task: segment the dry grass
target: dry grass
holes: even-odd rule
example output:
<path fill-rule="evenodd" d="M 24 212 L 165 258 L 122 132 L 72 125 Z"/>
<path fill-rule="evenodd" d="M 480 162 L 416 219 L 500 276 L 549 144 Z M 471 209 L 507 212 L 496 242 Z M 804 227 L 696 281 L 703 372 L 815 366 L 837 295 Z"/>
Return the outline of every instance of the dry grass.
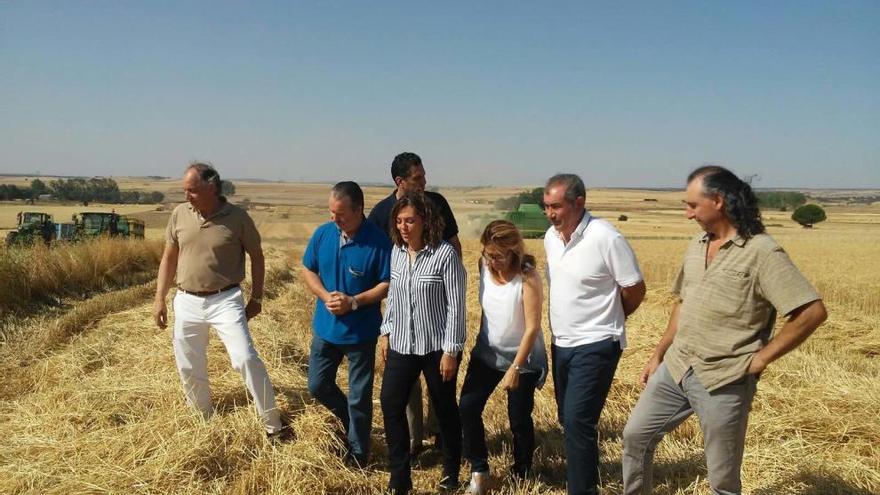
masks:
<path fill-rule="evenodd" d="M 140 241 L 101 238 L 74 244 L 60 244 L 56 247 L 50 248 L 40 245 L 30 248 L 8 248 L 0 253 L 0 317 L 9 312 L 20 311 L 34 304 L 71 295 L 85 295 L 94 291 L 110 289 L 127 285 L 141 277 L 144 272 L 155 272 L 161 257 L 162 244 L 155 241 Z"/>
<path fill-rule="evenodd" d="M 376 383 L 372 467 L 361 473 L 344 468 L 340 461 L 340 425 L 307 395 L 306 376 L 313 298 L 285 266 L 299 266 L 301 219 L 278 219 L 279 211 L 259 213 L 259 225 L 278 229 L 268 253 L 272 263 L 265 312 L 252 323 L 253 337 L 276 385 L 279 406 L 296 431 L 295 439 L 277 446 L 266 441 L 237 374 L 231 370 L 219 339 L 212 339 L 209 362 L 217 415 L 203 422 L 185 407 L 175 370 L 168 331 L 157 331 L 149 321 L 152 284 L 89 299 L 59 318 L 20 320 L 21 334 L 34 336 L 0 348 L 0 373 L 9 378 L 0 399 L 0 493 L 134 493 L 299 494 L 380 492 L 386 483 L 384 439 Z M 773 233 L 825 295 L 831 318 L 804 346 L 771 366 L 761 379 L 750 422 L 742 477 L 748 494 L 880 494 L 880 296 L 875 279 L 880 270 L 875 247 L 880 241 L 876 222 L 857 226 L 862 243 L 849 242 L 856 226 L 831 222 L 817 230 L 777 228 Z M 647 221 L 622 224 L 638 254 L 650 290 L 646 301 L 629 323 L 630 347 L 623 356 L 601 424 L 602 484 L 606 494 L 621 493 L 620 434 L 639 393 L 638 374 L 665 326 L 670 300 L 668 288 L 693 227 L 670 213 L 655 213 L 661 229 Z M 662 442 L 656 455 L 655 494 L 679 495 L 708 492 L 699 427 L 692 418 Z M 524 485 L 501 484 L 499 492 L 523 494 L 564 493 L 564 459 L 550 380 L 536 396 L 535 422 L 539 433 L 538 480 Z M 510 440 L 503 397 L 496 392 L 485 413 L 493 469 L 503 477 L 510 462 Z M 430 450 L 421 456 L 413 473 L 417 493 L 430 493 L 440 475 L 439 454 Z M 476 303 L 476 240 L 464 241 L 469 278 L 469 347 L 473 342 L 479 315 Z M 51 338 L 36 336 L 53 325 L 66 329 Z M 674 232 L 673 239 L 651 238 L 654 230 Z M 541 241 L 529 241 L 530 248 L 542 258 Z M 317 222 L 321 203 L 308 207 Z M 293 224 L 285 235 L 283 223 Z"/>

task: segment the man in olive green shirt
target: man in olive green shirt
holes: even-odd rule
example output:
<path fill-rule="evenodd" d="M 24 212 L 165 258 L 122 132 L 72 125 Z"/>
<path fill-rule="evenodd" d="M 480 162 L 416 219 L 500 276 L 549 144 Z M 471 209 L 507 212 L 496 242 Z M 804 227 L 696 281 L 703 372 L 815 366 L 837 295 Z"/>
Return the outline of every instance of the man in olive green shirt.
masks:
<path fill-rule="evenodd" d="M 624 430 L 623 478 L 625 495 L 651 494 L 653 453 L 661 438 L 692 414 L 698 415 L 703 433 L 710 486 L 715 494 L 741 494 L 741 469 L 747 422 L 758 376 L 771 363 L 803 342 L 828 316 L 818 293 L 796 268 L 782 248 L 764 230 L 756 198 L 749 185 L 721 166 L 704 166 L 689 174 L 686 195 L 687 217 L 696 221 L 705 231 L 691 241 L 673 289 L 677 298 L 667 328 L 641 376 L 645 388 Z M 772 335 L 777 314 L 785 314 L 789 319 L 776 335 Z"/>

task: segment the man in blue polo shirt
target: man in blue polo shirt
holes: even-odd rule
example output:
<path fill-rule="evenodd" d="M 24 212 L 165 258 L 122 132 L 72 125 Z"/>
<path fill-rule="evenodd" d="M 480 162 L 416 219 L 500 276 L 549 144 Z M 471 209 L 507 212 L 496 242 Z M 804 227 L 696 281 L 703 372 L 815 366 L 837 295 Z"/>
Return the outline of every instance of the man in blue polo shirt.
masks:
<path fill-rule="evenodd" d="M 354 181 L 336 183 L 330 194 L 329 207 L 332 221 L 318 227 L 310 240 L 303 258 L 303 278 L 310 291 L 317 296 L 313 322 L 314 333 L 309 360 L 308 387 L 311 394 L 343 422 L 348 438 L 348 449 L 345 460 L 350 465 L 364 467 L 369 456 L 375 350 L 381 322 L 380 303 L 387 293 L 389 284 L 391 243 L 386 235 L 363 216 L 364 198 L 361 188 Z M 349 396 L 345 396 L 336 383 L 336 373 L 343 357 L 348 357 L 349 379 Z"/>

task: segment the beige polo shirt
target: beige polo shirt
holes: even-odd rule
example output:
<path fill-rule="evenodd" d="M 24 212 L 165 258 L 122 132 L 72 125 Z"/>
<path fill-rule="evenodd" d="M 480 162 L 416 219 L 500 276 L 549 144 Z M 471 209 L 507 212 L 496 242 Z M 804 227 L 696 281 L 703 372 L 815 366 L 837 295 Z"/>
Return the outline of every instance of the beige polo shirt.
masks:
<path fill-rule="evenodd" d="M 253 221 L 245 211 L 238 207 L 224 201 L 215 213 L 208 218 L 204 218 L 188 203 L 181 204 L 173 210 L 166 229 L 166 242 L 178 245 L 179 251 L 176 277 L 178 286 L 189 291 L 204 291 L 217 290 L 243 281 L 245 276 L 245 252 L 260 249 L 260 236 Z"/>
<path fill-rule="evenodd" d="M 752 356 L 768 342 L 772 334 L 777 313 L 785 315 L 806 304 L 819 299 L 819 294 L 794 265 L 786 253 L 769 235 L 761 234 L 748 239 L 737 236 L 723 244 L 707 269 L 705 262 L 709 241 L 708 234 L 702 233 L 691 241 L 672 291 L 682 299 L 677 330 L 672 344 L 666 353 L 664 360 L 674 380 L 679 383 L 688 369 L 692 367 L 697 377 L 708 392 L 745 377 Z"/>

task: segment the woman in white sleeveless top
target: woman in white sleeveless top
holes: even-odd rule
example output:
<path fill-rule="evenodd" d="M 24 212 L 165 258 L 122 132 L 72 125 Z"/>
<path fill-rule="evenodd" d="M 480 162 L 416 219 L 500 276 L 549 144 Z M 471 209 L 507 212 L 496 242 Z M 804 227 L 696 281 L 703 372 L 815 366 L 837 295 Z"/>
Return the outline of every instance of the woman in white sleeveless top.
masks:
<path fill-rule="evenodd" d="M 540 326 L 543 289 L 533 256 L 526 254 L 521 234 L 512 223 L 504 220 L 490 222 L 482 234 L 483 255 L 480 261 L 480 300 L 482 309 L 481 326 L 475 347 L 472 352 L 459 404 L 462 423 L 464 456 L 470 462 L 472 474 L 468 493 L 487 493 L 490 476 L 482 412 L 489 397 L 500 382 L 507 391 L 508 415 L 514 440 L 512 473 L 515 477 L 524 478 L 530 475 L 535 444 L 534 425 L 531 415 L 534 405 L 534 391 L 543 385 L 547 372 L 547 357 Z"/>

